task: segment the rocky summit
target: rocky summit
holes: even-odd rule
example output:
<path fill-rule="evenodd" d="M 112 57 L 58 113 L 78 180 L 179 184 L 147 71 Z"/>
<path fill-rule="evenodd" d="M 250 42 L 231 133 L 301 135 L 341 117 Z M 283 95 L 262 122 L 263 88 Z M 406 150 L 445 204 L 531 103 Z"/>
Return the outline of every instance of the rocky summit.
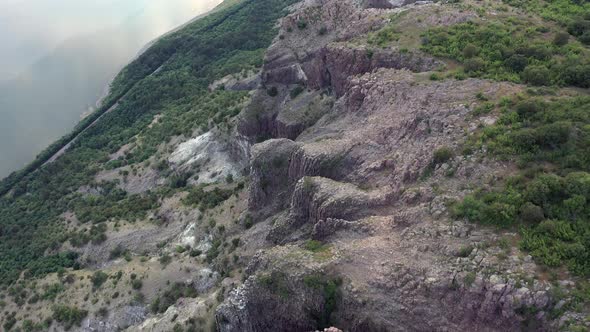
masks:
<path fill-rule="evenodd" d="M 37 158 L 30 166 L 2 181 L 0 208 L 2 317 L 5 331 L 330 331 L 590 331 L 590 131 L 590 6 L 584 1 L 535 1 L 244 0 L 225 2 L 212 12 L 159 39 L 116 77 L 102 109 Z"/>

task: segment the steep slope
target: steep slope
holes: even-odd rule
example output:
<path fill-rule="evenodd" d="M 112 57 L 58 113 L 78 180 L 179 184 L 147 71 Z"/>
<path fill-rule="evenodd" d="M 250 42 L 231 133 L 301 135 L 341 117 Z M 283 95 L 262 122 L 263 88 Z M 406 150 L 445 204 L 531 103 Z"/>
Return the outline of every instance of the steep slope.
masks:
<path fill-rule="evenodd" d="M 430 4 L 406 6 L 402 10 L 382 11 L 344 1 L 308 1 L 283 20 L 279 39 L 269 49 L 262 75 L 265 89 L 259 90 L 241 116 L 240 131 L 253 142 L 265 140 L 252 148 L 249 212 L 267 233 L 266 240 L 275 246 L 257 254 L 247 268 L 248 279 L 218 308 L 217 321 L 222 331 L 309 330 L 335 325 L 351 331 L 425 331 L 429 330 L 478 331 L 585 329 L 584 314 L 568 312 L 573 304 L 586 313 L 584 271 L 577 290 L 566 274 L 546 279 L 528 255 L 513 245 L 518 237 L 514 232 L 480 228 L 457 220 L 454 204 L 476 188 L 485 188 L 519 173 L 511 162 L 495 160 L 486 154 L 487 145 L 464 148 L 465 141 L 480 136 L 480 129 L 507 119 L 496 114 L 489 100 L 519 103 L 526 86 L 458 76 L 505 78 L 483 70 L 455 69 L 458 63 L 438 61 L 416 49 L 419 33 L 445 29 L 497 15 L 494 2 L 454 6 Z M 502 225 L 504 219 L 527 218 L 528 212 L 512 213 L 520 207 L 491 205 L 484 200 L 481 204 L 505 211 L 471 217 L 467 202 L 459 204 L 471 220 Z M 573 259 L 584 262 L 584 248 L 574 254 Z M 576 102 L 588 106 L 584 90 Z M 580 229 L 587 235 L 587 220 L 584 216 Z M 587 50 L 582 50 L 582 63 L 587 63 Z M 422 50 L 432 50 L 424 39 Z M 557 94 L 575 96 L 568 90 Z"/>
<path fill-rule="evenodd" d="M 2 200 L 2 223 L 3 278 L 6 289 L 4 328 L 35 326 L 48 329 L 186 331 L 314 331 L 335 326 L 345 331 L 543 331 L 588 329 L 589 297 L 586 264 L 588 245 L 588 161 L 588 97 L 583 82 L 565 70 L 574 65 L 583 76 L 588 62 L 588 48 L 572 37 L 563 45 L 556 36 L 567 30 L 558 20 L 568 16 L 573 26 L 585 5 L 569 3 L 554 9 L 565 16 L 540 17 L 542 8 L 509 1 L 468 1 L 445 3 L 402 1 L 311 0 L 300 2 L 243 0 L 195 22 L 158 43 L 117 76 L 110 101 L 119 103 L 60 157 L 18 183 Z M 546 87 L 534 87 L 540 67 L 547 69 Z M 501 50 L 487 46 L 491 39 L 503 45 Z M 516 58 L 525 67 L 513 69 Z"/>

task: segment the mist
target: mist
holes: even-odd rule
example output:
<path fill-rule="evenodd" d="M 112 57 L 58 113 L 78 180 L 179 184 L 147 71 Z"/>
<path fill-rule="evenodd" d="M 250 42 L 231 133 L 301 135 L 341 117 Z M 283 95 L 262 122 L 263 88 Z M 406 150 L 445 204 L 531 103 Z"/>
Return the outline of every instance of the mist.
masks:
<path fill-rule="evenodd" d="M 109 82 L 123 66 L 133 59 L 146 44 L 165 33 L 218 5 L 223 0 L 0 0 L 0 179 L 30 162 L 40 151 L 73 128 L 76 123 L 95 108 L 97 102 L 104 94 Z"/>

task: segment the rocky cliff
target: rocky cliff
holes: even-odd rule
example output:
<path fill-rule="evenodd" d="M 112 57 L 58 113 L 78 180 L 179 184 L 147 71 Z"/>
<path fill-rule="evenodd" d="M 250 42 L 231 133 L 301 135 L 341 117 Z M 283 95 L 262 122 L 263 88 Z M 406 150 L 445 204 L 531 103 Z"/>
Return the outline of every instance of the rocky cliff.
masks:
<path fill-rule="evenodd" d="M 39 282 L 42 300 L 29 301 L 24 311 L 21 287 L 11 286 L 5 315 L 9 322 L 46 314 L 48 298 L 82 308 L 45 320 L 49 330 L 58 331 L 68 325 L 81 331 L 332 331 L 528 331 L 589 330 L 586 282 L 563 267 L 551 269 L 538 263 L 519 243 L 523 234 L 517 227 L 490 227 L 469 221 L 455 209 L 459 201 L 507 179 L 518 183 L 521 163 L 492 156 L 486 144 L 467 144 L 485 134 L 498 136 L 495 124 L 516 119 L 520 113 L 497 110 L 494 105 L 522 99 L 525 94 L 575 95 L 579 90 L 538 89 L 494 76 L 466 75 L 459 61 L 425 52 L 426 31 L 494 17 L 500 13 L 523 14 L 517 11 L 502 11 L 504 2 L 482 1 L 304 0 L 300 1 L 264 0 L 232 3 L 208 29 L 235 42 L 235 22 L 256 22 L 270 4 L 285 10 L 248 37 L 278 29 L 261 62 L 242 68 L 234 64 L 262 52 L 261 48 L 241 50 L 238 56 L 223 54 L 219 63 L 206 61 L 213 50 L 200 41 L 176 64 L 176 50 L 193 39 L 195 31 L 181 32 L 159 53 L 172 56 L 137 84 L 139 88 L 152 89 L 151 76 L 174 77 L 162 86 L 201 86 L 192 92 L 167 101 L 169 109 L 139 118 L 128 139 L 109 143 L 109 150 L 99 150 L 100 159 L 87 165 L 88 183 L 76 183 L 58 217 L 71 237 L 46 249 L 46 254 L 74 252 L 77 263 L 46 274 Z M 136 110 L 127 104 L 143 94 L 152 100 L 151 90 L 132 91 L 120 104 L 140 114 L 147 108 L 141 103 Z M 186 74 L 209 66 L 224 69 L 178 83 Z M 108 143 L 104 137 L 86 141 L 83 136 L 71 149 Z M 63 162 L 76 165 L 66 150 L 47 168 Z M 47 295 L 55 284 L 67 285 L 56 295 Z M 563 229 L 549 225 L 546 231 L 568 235 Z M 127 111 L 116 107 L 106 118 Z M 571 136 L 583 141 L 582 129 Z M 150 57 L 138 67 L 154 65 Z M 510 213 L 499 209 L 498 218 Z M 440 39 L 451 38 L 446 31 Z M 76 156 L 89 155 L 85 149 Z"/>
<path fill-rule="evenodd" d="M 522 86 L 476 79 L 433 81 L 420 74 L 438 69 L 442 63 L 416 50 L 409 51 L 392 48 L 373 48 L 362 42 L 362 36 L 382 27 L 389 15 L 405 11 L 412 13 L 438 8 L 440 4 L 379 1 L 325 1 L 301 2 L 292 14 L 282 20 L 279 36 L 267 52 L 261 86 L 241 116 L 239 131 L 252 142 L 249 211 L 258 223 L 269 224 L 266 240 L 273 247 L 260 252 L 248 266 L 246 282 L 234 290 L 216 312 L 220 331 L 259 331 L 263 330 L 304 331 L 335 325 L 349 331 L 463 331 L 554 330 L 558 325 L 550 315 L 556 304 L 551 296 L 551 284 L 540 281 L 525 284 L 521 281 L 532 278 L 537 268 L 529 256 L 513 248 L 507 260 L 498 258 L 497 235 L 493 231 L 454 221 L 447 211 L 447 203 L 464 196 L 472 187 L 488 183 L 509 170 L 510 165 L 476 156 L 452 157 L 438 163 L 433 153 L 440 149 L 459 150 L 469 132 L 495 119 L 471 115 L 479 93 L 494 98 L 518 93 Z M 438 21 L 445 25 L 460 22 L 471 14 L 450 11 Z M 320 248 L 311 248 L 311 254 L 296 254 L 300 247 L 307 248 L 320 240 Z M 336 296 L 325 290 L 338 279 Z"/>

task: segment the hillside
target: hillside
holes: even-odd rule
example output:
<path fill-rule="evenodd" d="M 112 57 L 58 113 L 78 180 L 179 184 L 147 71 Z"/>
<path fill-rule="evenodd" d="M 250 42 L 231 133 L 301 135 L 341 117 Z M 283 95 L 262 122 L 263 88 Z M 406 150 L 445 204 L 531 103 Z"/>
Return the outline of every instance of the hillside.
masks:
<path fill-rule="evenodd" d="M 590 153 L 590 4 L 565 0 L 505 1 L 281 0 L 227 1 L 216 10 L 159 40 L 118 74 L 102 107 L 39 156 L 35 162 L 0 183 L 0 305 L 3 330 L 158 331 L 313 331 L 333 327 L 348 331 L 584 331 L 590 329 Z"/>

